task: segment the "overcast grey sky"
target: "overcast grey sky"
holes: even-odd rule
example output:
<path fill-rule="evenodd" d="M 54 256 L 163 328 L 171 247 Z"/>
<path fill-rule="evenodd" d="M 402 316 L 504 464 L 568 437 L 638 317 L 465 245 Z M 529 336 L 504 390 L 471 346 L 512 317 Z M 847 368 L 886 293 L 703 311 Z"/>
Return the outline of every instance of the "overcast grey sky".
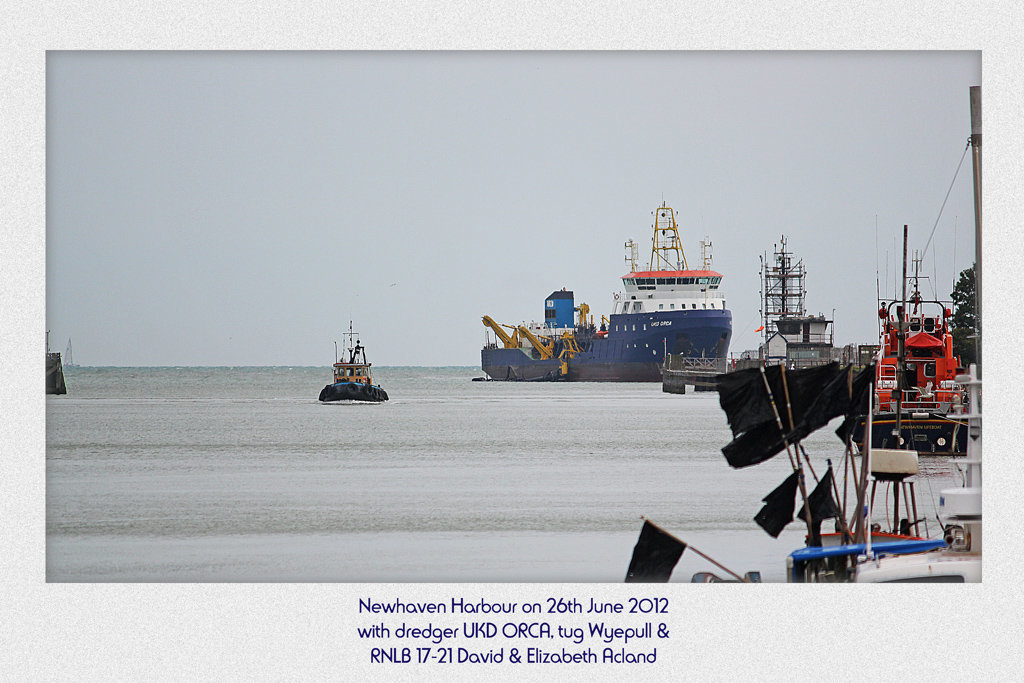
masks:
<path fill-rule="evenodd" d="M 968 87 L 982 83 L 978 52 L 53 52 L 47 56 L 47 323 L 54 351 L 73 338 L 75 362 L 88 365 L 327 365 L 351 318 L 377 365 L 478 365 L 485 313 L 506 323 L 543 319 L 543 301 L 553 289 L 568 288 L 597 315 L 609 313 L 625 267 L 623 243 L 631 238 L 649 246 L 651 211 L 663 200 L 678 210 L 682 237 L 691 267 L 699 261 L 699 241 L 708 236 L 734 322 L 733 353 L 757 347 L 760 305 L 759 260 L 785 233 L 790 248 L 808 266 L 808 311 L 835 316 L 836 343 L 876 342 L 876 276 L 892 292 L 903 224 L 910 225 L 910 250 L 924 250 L 970 135 Z M 969 155 L 956 178 L 923 264 L 927 293 L 948 299 L 954 277 L 975 258 Z"/>

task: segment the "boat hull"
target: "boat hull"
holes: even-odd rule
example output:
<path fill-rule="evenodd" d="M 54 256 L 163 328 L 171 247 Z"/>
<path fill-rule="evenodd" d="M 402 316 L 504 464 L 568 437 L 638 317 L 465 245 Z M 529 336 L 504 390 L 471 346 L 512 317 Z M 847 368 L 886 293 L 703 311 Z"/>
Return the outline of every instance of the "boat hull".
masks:
<path fill-rule="evenodd" d="M 557 359 L 538 359 L 526 349 L 515 348 L 485 347 L 481 353 L 481 368 L 492 380 L 535 381 L 560 379 L 570 381 L 643 382 L 662 382 L 661 370 L 667 352 L 688 357 L 710 359 L 727 357 L 732 328 L 732 313 L 727 310 L 700 310 L 657 313 L 612 315 L 608 335 L 603 338 L 594 338 L 568 361 L 568 375 L 561 375 L 561 362 Z"/>
<path fill-rule="evenodd" d="M 322 402 L 332 402 L 346 400 L 369 402 L 381 402 L 389 400 L 386 392 L 378 386 L 347 382 L 341 382 L 333 384 L 327 384 L 320 393 L 318 400 Z"/>
<path fill-rule="evenodd" d="M 872 416 L 872 448 L 887 448 L 891 449 L 910 448 L 924 455 L 949 455 L 960 456 L 966 453 L 968 428 L 965 420 L 935 413 L 928 413 L 923 416 L 911 414 L 903 415 L 900 421 L 900 438 L 895 434 L 896 422 L 896 413 L 881 413 Z M 864 422 L 862 421 L 854 428 L 853 439 L 855 443 L 863 442 Z"/>

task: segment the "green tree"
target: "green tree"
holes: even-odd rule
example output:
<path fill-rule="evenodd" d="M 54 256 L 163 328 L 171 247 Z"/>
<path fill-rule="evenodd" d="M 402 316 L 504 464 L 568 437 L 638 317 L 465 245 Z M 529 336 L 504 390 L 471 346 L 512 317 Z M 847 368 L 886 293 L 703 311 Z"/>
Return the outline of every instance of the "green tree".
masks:
<path fill-rule="evenodd" d="M 963 367 L 967 367 L 971 363 L 976 363 L 981 339 L 977 337 L 976 294 L 976 286 L 975 269 L 973 265 L 962 271 L 951 295 L 953 303 L 952 329 L 954 354 L 958 356 Z"/>

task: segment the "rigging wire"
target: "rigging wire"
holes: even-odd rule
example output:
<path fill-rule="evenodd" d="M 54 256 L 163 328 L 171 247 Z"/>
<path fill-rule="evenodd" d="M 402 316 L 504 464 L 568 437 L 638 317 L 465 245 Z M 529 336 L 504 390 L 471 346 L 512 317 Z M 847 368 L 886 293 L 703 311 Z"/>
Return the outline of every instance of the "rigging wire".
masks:
<path fill-rule="evenodd" d="M 930 245 L 939 221 L 947 201 L 966 156 L 966 152 L 971 148 L 971 142 L 969 138 L 957 167 L 950 185 L 941 206 L 925 247 L 922 253 L 922 257 L 926 257 L 928 249 Z"/>

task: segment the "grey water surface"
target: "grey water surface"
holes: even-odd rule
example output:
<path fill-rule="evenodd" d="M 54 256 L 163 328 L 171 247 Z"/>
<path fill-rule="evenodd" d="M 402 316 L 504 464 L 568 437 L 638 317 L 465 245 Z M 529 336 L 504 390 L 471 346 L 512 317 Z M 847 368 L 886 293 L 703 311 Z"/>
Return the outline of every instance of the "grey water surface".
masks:
<path fill-rule="evenodd" d="M 622 582 L 644 516 L 738 573 L 758 569 L 766 581 L 784 581 L 786 555 L 803 544 L 804 525 L 794 521 L 774 540 L 752 521 L 766 495 L 791 471 L 785 453 L 757 466 L 734 471 L 719 452 L 731 437 L 715 393 L 664 394 L 659 384 L 472 382 L 481 372 L 473 367 L 375 368 L 374 378 L 392 397 L 386 404 L 320 403 L 315 399 L 331 374 L 328 367 L 148 368 L 82 368 L 67 369 L 68 395 L 47 397 L 46 579 L 50 581 L 596 582 Z M 940 489 L 960 484 L 959 471 L 949 458 L 923 458 L 916 486 L 920 516 L 929 517 L 932 536 L 939 533 L 934 513 Z M 831 457 L 841 482 L 843 446 L 831 432 L 835 424 L 814 434 L 804 444 L 820 477 Z M 695 571 L 723 572 L 693 552 L 685 552 L 671 580 L 688 582 Z"/>

